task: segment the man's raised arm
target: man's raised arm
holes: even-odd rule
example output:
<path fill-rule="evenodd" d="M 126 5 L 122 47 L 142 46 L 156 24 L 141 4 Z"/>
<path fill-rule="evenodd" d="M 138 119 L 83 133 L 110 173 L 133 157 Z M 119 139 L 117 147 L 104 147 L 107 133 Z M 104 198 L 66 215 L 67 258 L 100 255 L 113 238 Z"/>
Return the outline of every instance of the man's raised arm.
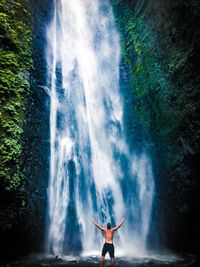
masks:
<path fill-rule="evenodd" d="M 93 219 L 92 222 L 93 220 L 93 222 L 97 227 L 98 228 L 102 231 L 106 231 L 104 230 L 106 229 L 101 226 Z"/>
<path fill-rule="evenodd" d="M 126 220 L 123 219 L 121 223 L 116 226 L 117 227 L 112 228 L 113 231 L 114 229 L 114 231 L 120 228 L 124 222 Z"/>

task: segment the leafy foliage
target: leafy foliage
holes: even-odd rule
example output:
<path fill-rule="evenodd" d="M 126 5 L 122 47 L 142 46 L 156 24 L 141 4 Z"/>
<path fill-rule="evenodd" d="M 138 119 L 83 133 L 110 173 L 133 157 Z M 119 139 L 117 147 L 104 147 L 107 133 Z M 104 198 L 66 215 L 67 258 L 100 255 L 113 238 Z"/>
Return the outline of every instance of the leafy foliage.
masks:
<path fill-rule="evenodd" d="M 7 190 L 15 190 L 19 185 L 23 176 L 20 170 L 20 155 L 22 150 L 20 140 L 23 130 L 23 124 L 25 121 L 24 112 L 26 101 L 25 102 L 26 97 L 29 92 L 28 72 L 32 66 L 31 49 L 31 29 L 30 12 L 27 0 L 17 0 L 13 1 L 5 0 L 0 0 L 0 41 L 1 45 L 0 52 L 0 117 L 0 152 L 1 156 L 0 165 L 0 181 L 2 186 Z"/>
<path fill-rule="evenodd" d="M 187 28 L 187 21 L 183 24 L 183 18 L 184 14 L 189 14 L 194 20 L 190 23 L 195 23 L 195 17 L 197 21 L 197 10 L 200 10 L 200 5 L 196 5 L 194 10 L 193 4 L 182 0 L 172 5 L 158 1 L 137 1 L 113 0 L 112 2 L 117 24 L 122 38 L 121 45 L 122 57 L 122 61 L 127 67 L 129 79 L 129 87 L 132 93 L 133 103 L 132 107 L 134 115 L 142 129 L 142 132 L 146 140 L 149 138 L 156 144 L 159 154 L 163 157 L 166 167 L 170 168 L 183 159 L 188 154 L 193 154 L 199 150 L 199 122 L 197 119 L 197 115 L 199 108 L 198 98 L 194 99 L 193 94 L 198 96 L 198 84 L 200 80 L 199 74 L 195 71 L 195 66 L 191 66 L 191 61 L 195 54 L 194 48 L 197 48 L 199 40 L 198 33 L 191 35 L 191 25 Z M 179 18 L 176 9 L 182 7 Z"/>

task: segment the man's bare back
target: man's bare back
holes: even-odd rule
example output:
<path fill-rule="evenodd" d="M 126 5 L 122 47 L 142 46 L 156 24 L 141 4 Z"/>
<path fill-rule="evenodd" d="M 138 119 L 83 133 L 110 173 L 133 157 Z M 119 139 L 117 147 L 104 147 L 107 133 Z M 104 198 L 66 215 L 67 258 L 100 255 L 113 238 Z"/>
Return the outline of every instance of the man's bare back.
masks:
<path fill-rule="evenodd" d="M 105 238 L 105 242 L 108 243 L 112 244 L 113 242 L 113 238 L 114 230 L 112 229 L 109 230 L 107 229 L 104 230 Z"/>

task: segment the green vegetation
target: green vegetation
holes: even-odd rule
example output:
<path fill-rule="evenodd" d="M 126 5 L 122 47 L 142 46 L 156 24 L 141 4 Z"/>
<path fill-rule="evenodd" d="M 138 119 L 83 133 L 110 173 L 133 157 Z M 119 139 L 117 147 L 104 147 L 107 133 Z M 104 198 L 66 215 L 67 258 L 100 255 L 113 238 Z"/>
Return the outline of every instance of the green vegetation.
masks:
<path fill-rule="evenodd" d="M 192 92 L 197 92 L 199 77 L 198 73 L 195 74 L 192 69 L 191 60 L 192 55 L 195 55 L 194 46 L 198 42 L 197 35 L 191 35 L 191 27 L 183 27 L 182 17 L 185 11 L 196 12 L 191 5 L 187 4 L 186 11 L 182 8 L 179 19 L 178 14 L 173 22 L 173 12 L 177 13 L 176 5 L 171 6 L 166 3 L 158 1 L 154 1 L 154 5 L 151 1 L 137 1 L 113 0 L 113 8 L 116 19 L 116 23 L 121 34 L 121 40 L 122 62 L 127 65 L 130 87 L 134 99 L 133 107 L 134 119 L 137 119 L 146 140 L 151 139 L 158 149 L 159 155 L 163 157 L 166 168 L 170 168 L 183 159 L 186 155 L 194 153 L 198 151 L 199 144 L 198 139 L 200 134 L 198 128 L 197 111 L 199 108 L 199 104 L 198 100 L 193 98 Z M 194 79 L 190 78 L 194 74 Z"/>
<path fill-rule="evenodd" d="M 20 142 L 20 140 L 23 130 L 23 125 L 25 121 L 24 110 L 25 112 L 26 98 L 29 93 L 28 73 L 32 65 L 31 53 L 31 29 L 30 12 L 28 4 L 28 0 L 17 0 L 13 1 L 5 0 L 0 0 L 0 41 L 1 45 L 0 52 L 0 127 L 0 153 L 1 157 L 0 162 L 0 184 L 7 190 L 15 190 L 19 185 L 23 177 L 20 168 L 20 156 L 22 149 Z"/>

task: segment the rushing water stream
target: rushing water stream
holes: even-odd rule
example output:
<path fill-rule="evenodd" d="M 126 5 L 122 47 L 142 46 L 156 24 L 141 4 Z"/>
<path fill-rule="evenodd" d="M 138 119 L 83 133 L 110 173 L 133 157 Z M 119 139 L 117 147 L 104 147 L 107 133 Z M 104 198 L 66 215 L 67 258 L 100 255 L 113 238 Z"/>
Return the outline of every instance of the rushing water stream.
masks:
<path fill-rule="evenodd" d="M 116 29 L 112 12 L 109 1 L 95 0 L 55 0 L 53 17 L 51 22 L 47 27 L 47 35 L 48 41 L 46 55 L 48 66 L 48 76 L 47 85 L 51 90 L 50 95 L 51 99 L 50 122 L 51 153 L 50 158 L 50 175 L 48 191 L 48 226 L 47 247 L 48 253 L 59 254 L 68 254 L 72 252 L 80 251 L 84 254 L 94 254 L 99 252 L 103 242 L 101 234 L 92 223 L 93 216 L 101 224 L 105 225 L 108 221 L 113 225 L 120 222 L 123 217 L 127 221 L 115 236 L 117 250 L 124 254 L 135 254 L 146 255 L 147 237 L 151 220 L 151 214 L 154 191 L 154 182 L 149 158 L 145 153 L 136 156 L 136 152 L 130 150 L 124 133 L 123 116 L 123 99 L 119 92 L 120 39 Z"/>

